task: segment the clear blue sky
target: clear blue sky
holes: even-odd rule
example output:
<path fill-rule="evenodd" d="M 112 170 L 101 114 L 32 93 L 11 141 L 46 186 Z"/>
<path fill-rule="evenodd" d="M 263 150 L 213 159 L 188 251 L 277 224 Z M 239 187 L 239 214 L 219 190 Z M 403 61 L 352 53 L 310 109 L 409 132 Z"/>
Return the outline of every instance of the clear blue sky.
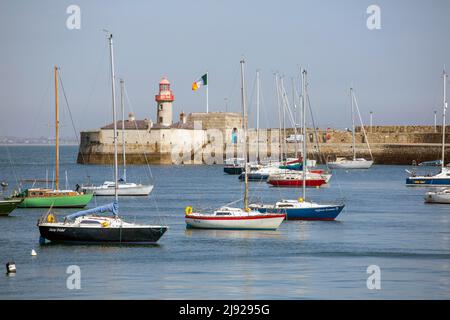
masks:
<path fill-rule="evenodd" d="M 374 124 L 433 124 L 433 109 L 441 112 L 442 90 L 441 75 L 444 63 L 450 68 L 450 1 L 364 0 L 328 1 L 236 1 L 152 1 L 74 0 L 10 1 L 0 0 L 0 135 L 33 136 L 52 136 L 53 106 L 52 70 L 55 63 L 61 67 L 63 80 L 77 130 L 95 129 L 111 121 L 107 42 L 102 29 L 106 28 L 114 33 L 117 73 L 125 79 L 132 106 L 137 118 L 156 118 L 155 95 L 158 82 L 163 75 L 170 79 L 175 96 L 174 121 L 180 112 L 205 111 L 205 95 L 203 90 L 191 92 L 191 82 L 209 70 L 210 110 L 215 111 L 224 110 L 227 97 L 229 111 L 239 111 L 239 60 L 243 54 L 247 61 L 248 96 L 254 109 L 254 81 L 256 68 L 261 70 L 264 102 L 261 121 L 263 126 L 277 126 L 273 71 L 286 75 L 287 89 L 291 92 L 290 77 L 298 77 L 298 66 L 308 68 L 310 79 L 310 94 L 318 125 L 342 128 L 350 125 L 348 87 L 353 83 L 364 119 L 368 121 L 369 110 L 374 110 Z M 66 9 L 71 3 L 81 6 L 81 30 L 67 30 L 66 25 Z M 377 4 L 381 9 L 381 30 L 370 31 L 366 26 L 367 6 Z M 63 136 L 75 136 L 63 103 Z"/>

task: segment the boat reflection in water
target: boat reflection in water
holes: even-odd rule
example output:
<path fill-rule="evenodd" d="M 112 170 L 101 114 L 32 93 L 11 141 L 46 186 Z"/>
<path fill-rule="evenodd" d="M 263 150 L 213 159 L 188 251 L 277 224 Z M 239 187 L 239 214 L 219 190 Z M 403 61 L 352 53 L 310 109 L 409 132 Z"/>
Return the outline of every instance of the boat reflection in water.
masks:
<path fill-rule="evenodd" d="M 277 230 L 270 231 L 258 230 L 230 230 L 208 229 L 199 229 L 187 228 L 185 231 L 185 235 L 189 237 L 194 237 L 196 238 L 201 237 L 223 239 L 282 239 L 287 237 L 281 231 Z"/>

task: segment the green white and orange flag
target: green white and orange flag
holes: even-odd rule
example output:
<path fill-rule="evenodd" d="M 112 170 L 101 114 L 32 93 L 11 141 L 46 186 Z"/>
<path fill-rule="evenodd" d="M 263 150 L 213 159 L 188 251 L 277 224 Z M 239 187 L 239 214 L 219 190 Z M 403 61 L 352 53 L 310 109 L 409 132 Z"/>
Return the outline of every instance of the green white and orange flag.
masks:
<path fill-rule="evenodd" d="M 207 86 L 208 82 L 207 78 L 207 74 L 204 74 L 204 75 L 192 84 L 192 90 L 195 91 L 201 87 L 203 86 Z"/>

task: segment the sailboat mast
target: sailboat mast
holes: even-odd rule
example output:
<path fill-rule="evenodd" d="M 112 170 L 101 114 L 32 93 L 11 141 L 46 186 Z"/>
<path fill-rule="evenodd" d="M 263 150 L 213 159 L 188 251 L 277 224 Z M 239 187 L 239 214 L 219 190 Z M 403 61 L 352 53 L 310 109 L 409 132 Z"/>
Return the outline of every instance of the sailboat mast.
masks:
<path fill-rule="evenodd" d="M 260 78 L 259 69 L 256 73 L 256 78 L 257 84 L 256 91 L 257 89 L 256 98 L 256 105 L 257 121 L 256 125 L 257 145 L 257 161 L 258 165 L 260 162 L 260 157 L 259 140 L 259 136 L 260 116 Z"/>
<path fill-rule="evenodd" d="M 281 125 L 282 127 L 281 118 L 281 112 L 279 86 L 279 82 L 278 73 L 275 73 L 275 81 L 277 98 L 278 112 L 279 128 L 278 132 L 279 138 L 279 160 L 281 164 L 281 162 L 283 158 L 283 147 L 282 140 Z"/>
<path fill-rule="evenodd" d="M 443 118 L 442 137 L 443 141 L 442 142 L 442 163 L 441 165 L 443 169 L 445 166 L 445 133 L 446 119 L 447 99 L 447 90 L 446 92 L 448 75 L 444 68 L 443 75 L 444 89 L 443 106 Z"/>
<path fill-rule="evenodd" d="M 353 88 L 350 88 L 351 102 L 351 107 L 352 125 L 352 137 L 353 155 L 353 160 L 356 160 L 356 149 L 355 144 L 356 146 L 355 135 L 355 128 L 354 109 L 354 99 Z"/>
<path fill-rule="evenodd" d="M 126 148 L 125 129 L 125 117 L 124 98 L 124 80 L 122 79 L 120 80 L 121 90 L 121 100 L 122 120 L 122 144 L 123 164 L 123 179 L 125 183 L 127 179 L 126 176 Z"/>
<path fill-rule="evenodd" d="M 113 120 L 113 124 L 114 130 L 113 134 L 114 144 L 114 171 L 115 201 L 118 202 L 118 165 L 117 130 L 116 114 L 115 97 L 115 76 L 114 67 L 113 44 L 113 35 L 109 33 L 108 41 L 109 39 L 110 55 L 111 81 L 112 83 L 112 98 Z"/>
<path fill-rule="evenodd" d="M 286 141 L 286 105 L 285 100 L 286 96 L 285 95 L 284 82 L 284 78 L 283 77 L 280 79 L 281 83 L 281 90 L 282 99 L 281 97 L 282 109 L 283 107 L 282 112 L 283 119 L 282 117 L 283 133 L 283 144 L 284 156 L 283 160 L 286 161 L 288 156 L 288 151 Z"/>
<path fill-rule="evenodd" d="M 248 165 L 247 142 L 247 131 L 248 127 L 247 122 L 247 115 L 245 95 L 245 86 L 244 67 L 245 61 L 243 58 L 240 62 L 241 66 L 241 88 L 242 110 L 243 115 L 244 141 L 244 156 L 245 164 L 244 162 L 245 177 L 245 181 L 244 204 L 244 209 L 247 210 L 248 208 L 248 201 L 249 203 L 248 196 Z"/>
<path fill-rule="evenodd" d="M 59 191 L 59 104 L 58 83 L 58 66 L 55 66 L 54 69 L 55 94 L 55 189 Z"/>
<path fill-rule="evenodd" d="M 305 98 L 306 100 L 307 80 L 307 71 L 303 69 L 302 74 L 302 97 L 301 95 L 302 101 L 301 100 L 302 108 L 302 113 L 303 115 L 302 119 L 303 137 L 303 148 L 302 152 L 303 162 L 302 168 L 303 166 L 303 184 L 302 188 L 303 194 L 303 200 L 306 201 L 306 185 L 307 163 L 307 157 L 306 134 L 306 103 Z"/>

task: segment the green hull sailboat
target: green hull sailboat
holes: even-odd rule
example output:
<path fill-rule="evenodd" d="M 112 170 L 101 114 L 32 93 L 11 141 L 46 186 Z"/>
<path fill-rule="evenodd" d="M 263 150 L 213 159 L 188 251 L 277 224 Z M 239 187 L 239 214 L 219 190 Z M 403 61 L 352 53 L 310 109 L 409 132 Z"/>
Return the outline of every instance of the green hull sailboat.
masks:
<path fill-rule="evenodd" d="M 23 200 L 22 204 L 21 202 L 18 207 L 23 208 L 47 208 L 51 207 L 60 208 L 84 208 L 91 200 L 94 194 L 80 194 L 76 192 L 67 192 L 62 191 L 58 193 L 49 189 L 46 196 L 34 196 L 33 193 L 45 193 L 45 190 L 41 189 L 28 189 L 22 192 Z"/>
<path fill-rule="evenodd" d="M 55 150 L 56 148 L 55 157 L 55 189 L 41 188 L 34 188 L 26 189 L 19 193 L 15 193 L 12 197 L 14 199 L 23 199 L 23 203 L 20 203 L 19 207 L 24 208 L 48 208 L 52 207 L 57 208 L 81 208 L 86 206 L 91 200 L 94 194 L 86 194 L 71 190 L 59 190 L 59 107 L 58 84 L 58 68 L 56 65 L 54 70 L 55 92 Z"/>

